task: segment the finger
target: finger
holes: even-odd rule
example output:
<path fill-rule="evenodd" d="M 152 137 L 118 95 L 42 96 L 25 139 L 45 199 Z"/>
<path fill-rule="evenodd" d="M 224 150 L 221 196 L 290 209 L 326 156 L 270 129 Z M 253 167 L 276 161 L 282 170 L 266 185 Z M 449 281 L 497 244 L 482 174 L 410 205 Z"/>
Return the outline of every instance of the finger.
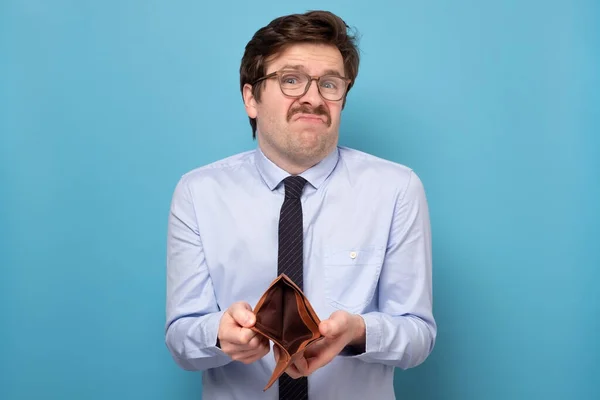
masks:
<path fill-rule="evenodd" d="M 294 365 L 290 365 L 286 370 L 285 373 L 289 375 L 291 378 L 296 379 L 301 378 L 299 377 L 305 376 L 297 370 Z"/>
<path fill-rule="evenodd" d="M 266 344 L 261 344 L 258 348 L 246 350 L 238 350 L 234 352 L 230 357 L 235 360 L 239 360 L 243 359 L 250 358 L 257 356 L 261 358 L 265 355 L 270 351 L 270 347 Z"/>
<path fill-rule="evenodd" d="M 320 352 L 311 357 L 307 357 L 306 360 L 308 365 L 306 370 L 308 375 L 311 374 L 318 369 L 326 365 L 330 362 L 340 353 L 343 348 L 340 343 L 336 341 L 329 346 L 323 347 Z"/>
<path fill-rule="evenodd" d="M 235 344 L 244 346 L 245 348 L 250 349 L 251 347 L 250 343 L 259 344 L 255 342 L 260 342 L 260 338 L 258 333 L 250 329 L 244 328 L 235 328 L 232 332 L 231 342 Z"/>
<path fill-rule="evenodd" d="M 253 342 L 254 338 L 258 336 L 259 334 L 249 329 L 234 326 L 223 330 L 223 331 L 220 337 L 221 348 L 226 352 L 237 352 L 247 350 L 258 347 L 256 341 L 260 342 L 260 338 L 258 338 Z"/>
<path fill-rule="evenodd" d="M 268 348 L 260 348 L 262 349 L 248 351 L 241 353 L 236 354 L 232 359 L 243 363 L 245 364 L 249 364 L 263 358 L 264 356 L 268 354 L 269 350 Z"/>
<path fill-rule="evenodd" d="M 254 314 L 249 304 L 244 302 L 238 302 L 229 307 L 227 311 L 228 313 L 236 324 L 242 327 L 249 328 L 253 326 L 256 319 Z"/>
<path fill-rule="evenodd" d="M 324 338 L 312 344 L 308 347 L 305 349 L 304 354 L 305 359 L 313 358 L 314 357 L 321 353 L 323 349 L 331 345 L 331 340 L 326 338 Z"/>
<path fill-rule="evenodd" d="M 233 353 L 241 357 L 248 357 L 254 354 L 261 353 L 268 353 L 270 347 L 268 343 L 261 340 L 257 346 L 250 348 L 246 346 L 241 345 L 235 346 Z"/>
<path fill-rule="evenodd" d="M 303 357 L 300 357 L 299 359 L 294 362 L 291 366 L 298 373 L 302 376 L 304 376 L 308 374 L 308 364 L 307 360 Z"/>
<path fill-rule="evenodd" d="M 269 346 L 269 340 L 263 336 L 253 331 L 251 331 L 253 334 L 246 347 L 249 349 L 256 349 Z"/>
<path fill-rule="evenodd" d="M 294 379 L 297 379 L 304 375 L 296 368 L 294 364 L 291 364 L 284 372 Z M 274 345 L 273 347 L 274 357 L 276 363 L 278 362 L 281 355 L 281 351 L 278 345 Z M 301 359 L 304 360 L 304 358 Z"/>

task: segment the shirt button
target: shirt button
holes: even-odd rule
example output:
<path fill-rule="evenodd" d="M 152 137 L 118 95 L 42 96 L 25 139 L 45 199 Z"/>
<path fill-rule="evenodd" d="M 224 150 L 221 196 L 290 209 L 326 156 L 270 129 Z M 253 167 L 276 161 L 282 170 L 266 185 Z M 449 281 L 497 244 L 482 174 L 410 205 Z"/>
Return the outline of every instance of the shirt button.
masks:
<path fill-rule="evenodd" d="M 351 259 L 355 259 L 357 257 L 357 253 L 353 251 L 351 252 L 350 253 L 350 257 Z"/>

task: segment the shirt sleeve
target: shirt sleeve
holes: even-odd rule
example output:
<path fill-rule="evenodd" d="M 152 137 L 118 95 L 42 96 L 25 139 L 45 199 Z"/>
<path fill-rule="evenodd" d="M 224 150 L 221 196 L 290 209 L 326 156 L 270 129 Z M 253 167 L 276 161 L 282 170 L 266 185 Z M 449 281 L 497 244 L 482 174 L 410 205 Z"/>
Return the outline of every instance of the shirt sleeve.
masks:
<path fill-rule="evenodd" d="M 422 181 L 412 172 L 405 191 L 399 194 L 389 236 L 388 244 L 379 282 L 379 311 L 362 314 L 366 327 L 366 340 L 364 352 L 353 356 L 366 362 L 381 363 L 405 369 L 414 367 L 424 362 L 433 349 L 436 338 L 437 328 L 432 311 L 432 256 L 430 223 L 428 207 Z"/>
<path fill-rule="evenodd" d="M 166 345 L 176 363 L 183 369 L 198 371 L 219 367 L 232 361 L 216 344 L 219 324 L 223 313 L 218 306 L 205 258 L 191 194 L 185 178 L 179 181 L 173 194 L 168 221 L 167 246 L 167 297 L 165 339 Z"/>

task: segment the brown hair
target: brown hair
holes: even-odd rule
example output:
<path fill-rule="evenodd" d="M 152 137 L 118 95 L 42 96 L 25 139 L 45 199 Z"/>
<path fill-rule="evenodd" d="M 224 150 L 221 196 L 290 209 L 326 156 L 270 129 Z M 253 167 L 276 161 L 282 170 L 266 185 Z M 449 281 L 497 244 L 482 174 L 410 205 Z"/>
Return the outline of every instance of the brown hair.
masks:
<path fill-rule="evenodd" d="M 240 89 L 243 95 L 243 88 L 245 84 L 250 84 L 265 75 L 267 60 L 271 57 L 284 50 L 287 46 L 298 43 L 320 43 L 332 45 L 338 48 L 343 58 L 346 77 L 352 79 L 347 89 L 350 90 L 358 73 L 359 63 L 359 53 L 356 43 L 356 36 L 350 34 L 348 25 L 339 17 L 329 11 L 310 11 L 303 14 L 295 14 L 276 18 L 266 26 L 258 30 L 246 46 L 240 68 Z M 256 85 L 252 90 L 256 100 L 260 102 L 260 92 L 262 85 Z M 253 137 L 256 138 L 256 119 L 249 118 L 252 129 Z"/>

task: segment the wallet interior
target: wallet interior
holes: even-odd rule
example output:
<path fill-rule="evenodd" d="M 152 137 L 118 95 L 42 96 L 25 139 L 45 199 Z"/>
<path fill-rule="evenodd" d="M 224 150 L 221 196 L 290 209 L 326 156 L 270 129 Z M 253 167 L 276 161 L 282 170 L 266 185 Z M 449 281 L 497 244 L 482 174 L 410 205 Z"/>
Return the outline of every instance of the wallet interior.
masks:
<path fill-rule="evenodd" d="M 255 326 L 261 331 L 283 347 L 290 355 L 296 353 L 303 342 L 320 336 L 319 333 L 318 323 L 309 312 L 305 303 L 305 297 L 300 294 L 290 283 L 283 279 L 279 279 L 267 292 L 263 303 L 256 314 L 256 322 Z"/>

